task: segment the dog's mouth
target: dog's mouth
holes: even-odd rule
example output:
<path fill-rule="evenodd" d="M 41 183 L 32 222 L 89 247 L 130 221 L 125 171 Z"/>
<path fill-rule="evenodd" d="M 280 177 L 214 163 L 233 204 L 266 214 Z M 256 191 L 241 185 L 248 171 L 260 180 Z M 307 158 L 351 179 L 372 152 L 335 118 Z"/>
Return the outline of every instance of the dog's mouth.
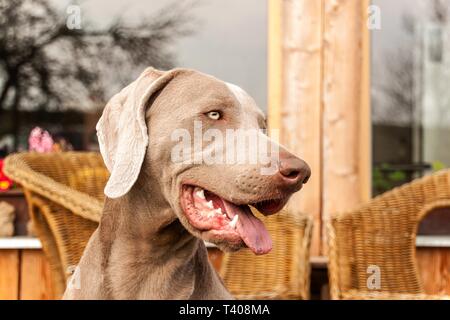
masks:
<path fill-rule="evenodd" d="M 272 242 L 269 234 L 262 221 L 253 215 L 249 205 L 253 206 L 265 215 L 273 214 L 281 210 L 286 203 L 289 197 L 274 199 L 268 199 L 255 203 L 244 204 L 238 205 L 226 200 L 218 195 L 197 186 L 189 185 L 182 185 L 181 198 L 180 204 L 190 225 L 202 233 L 208 233 L 208 240 L 218 243 L 222 243 L 226 242 L 230 247 L 238 247 L 242 246 L 242 242 L 256 254 L 264 254 L 269 252 L 272 247 Z"/>

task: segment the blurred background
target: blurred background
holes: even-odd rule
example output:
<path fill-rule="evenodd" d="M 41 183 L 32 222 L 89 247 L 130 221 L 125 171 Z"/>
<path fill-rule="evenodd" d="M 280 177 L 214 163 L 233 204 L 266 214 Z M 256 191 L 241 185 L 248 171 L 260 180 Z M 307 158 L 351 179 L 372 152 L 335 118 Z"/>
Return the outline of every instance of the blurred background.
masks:
<path fill-rule="evenodd" d="M 26 278 L 10 278 L 6 267 L 30 262 L 29 267 L 46 275 L 48 268 L 44 255 L 34 250 L 42 247 L 29 225 L 30 195 L 3 173 L 3 159 L 13 153 L 23 151 L 46 153 L 70 151 L 98 151 L 95 126 L 108 99 L 133 80 L 148 66 L 164 69 L 179 67 L 193 68 L 240 86 L 253 96 L 261 109 L 268 114 L 269 127 L 279 129 L 281 142 L 305 159 L 312 168 L 312 177 L 303 191 L 292 198 L 288 208 L 295 214 L 308 214 L 314 222 L 311 243 L 311 294 L 315 297 L 328 298 L 328 237 L 327 224 L 332 214 L 351 210 L 392 189 L 450 167 L 450 0 L 320 0 L 191 0 L 181 1 L 159 0 L 91 0 L 87 1 L 49 0 L 0 0 L 0 297 L 27 298 L 54 298 L 49 284 L 24 286 Z M 450 208 L 439 208 L 427 214 L 418 227 L 417 252 L 421 273 L 428 293 L 450 293 Z M 16 292 L 8 292 L 1 288 L 18 286 L 20 281 L 23 287 Z M 220 265 L 221 255 L 211 249 L 211 257 Z M 43 280 L 32 278 L 34 285 Z"/>
<path fill-rule="evenodd" d="M 243 87 L 252 95 L 263 110 L 267 111 L 267 6 L 264 1 L 158 1 L 135 0 L 125 5 L 120 1 L 93 0 L 73 3 L 69 1 L 17 1 L 1 1 L 0 77 L 0 156 L 4 157 L 11 152 L 29 149 L 28 138 L 32 129 L 38 126 L 48 131 L 57 142 L 61 140 L 65 147 L 77 150 L 97 150 L 95 125 L 108 98 L 131 81 L 149 64 L 158 68 L 184 67 L 197 69 Z M 449 96 L 446 84 L 449 76 L 448 63 L 448 1 L 399 0 L 394 2 L 386 0 L 374 0 L 373 4 L 379 6 L 382 11 L 382 29 L 372 31 L 371 63 L 371 86 L 373 154 L 373 193 L 378 194 L 430 171 L 450 166 L 450 150 L 444 147 L 450 145 L 450 119 Z M 66 26 L 72 22 L 72 30 Z"/>
<path fill-rule="evenodd" d="M 377 0 L 372 2 L 382 9 L 382 29 L 372 32 L 372 49 L 371 53 L 372 73 L 371 99 L 372 103 L 373 169 L 373 191 L 377 194 L 431 171 L 450 167 L 450 96 L 447 88 L 450 74 L 449 63 L 450 41 L 449 24 L 450 18 L 449 1 L 423 1 L 417 0 L 409 1 L 401 0 L 391 1 Z"/>
<path fill-rule="evenodd" d="M 64 139 L 74 150 L 96 150 L 97 146 L 94 127 L 107 100 L 115 93 L 138 76 L 146 66 L 167 69 L 174 67 L 193 68 L 244 87 L 256 100 L 262 108 L 266 109 L 267 20 L 265 3 L 257 0 L 241 1 L 154 1 L 136 0 L 125 4 L 119 0 L 109 1 L 99 0 L 74 2 L 68 1 L 2 1 L 1 9 L 0 132 L 0 151 L 3 156 L 11 151 L 28 149 L 28 137 L 32 128 L 39 126 L 48 131 L 57 139 Z"/>

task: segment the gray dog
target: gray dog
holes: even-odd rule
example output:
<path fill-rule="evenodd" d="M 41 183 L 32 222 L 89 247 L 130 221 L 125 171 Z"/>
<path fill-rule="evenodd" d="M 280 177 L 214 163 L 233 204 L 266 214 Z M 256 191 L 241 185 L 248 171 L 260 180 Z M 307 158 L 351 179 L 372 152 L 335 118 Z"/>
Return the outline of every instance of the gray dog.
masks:
<path fill-rule="evenodd" d="M 269 147 L 260 149 L 272 150 L 274 143 L 259 130 L 265 128 L 265 117 L 251 97 L 238 87 L 193 70 L 177 69 L 163 72 L 149 67 L 138 78 L 109 101 L 97 126 L 100 149 L 106 165 L 111 174 L 105 189 L 106 199 L 100 224 L 90 240 L 73 277 L 73 285 L 69 285 L 64 295 L 64 299 L 228 299 L 232 298 L 208 260 L 207 251 L 202 239 L 213 243 L 223 250 L 237 250 L 246 246 L 256 254 L 263 254 L 270 251 L 272 244 L 264 224 L 252 214 L 249 204 L 266 215 L 280 211 L 292 194 L 300 189 L 310 176 L 310 169 L 306 163 L 277 145 L 278 150 L 275 170 L 269 174 L 262 173 L 267 164 L 255 163 L 234 163 L 195 161 L 174 161 L 174 152 L 181 141 L 172 138 L 180 130 L 195 138 L 195 123 L 201 123 L 203 132 L 208 130 L 225 136 L 229 129 L 252 129 L 265 138 Z M 228 144 L 219 145 L 212 139 L 206 140 L 200 150 L 187 148 L 182 154 L 202 159 L 214 143 L 215 151 L 227 151 Z"/>

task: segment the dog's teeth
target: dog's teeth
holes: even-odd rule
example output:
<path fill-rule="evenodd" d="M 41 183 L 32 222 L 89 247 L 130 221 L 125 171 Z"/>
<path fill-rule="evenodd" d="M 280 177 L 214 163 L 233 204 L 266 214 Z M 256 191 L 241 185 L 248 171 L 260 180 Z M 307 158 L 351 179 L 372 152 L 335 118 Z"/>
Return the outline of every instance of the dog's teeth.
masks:
<path fill-rule="evenodd" d="M 239 216 L 236 214 L 233 218 L 231 222 L 229 224 L 230 227 L 234 229 L 236 228 L 236 225 L 238 221 Z"/>
<path fill-rule="evenodd" d="M 221 208 L 217 208 L 219 209 L 215 209 L 215 213 L 218 215 L 223 215 Z"/>
<path fill-rule="evenodd" d="M 199 190 L 195 192 L 197 193 L 195 193 L 197 196 L 198 197 L 201 199 L 205 199 L 204 190 L 202 189 Z"/>
<path fill-rule="evenodd" d="M 206 205 L 209 209 L 214 209 L 213 203 L 211 199 L 210 201 L 207 202 Z"/>

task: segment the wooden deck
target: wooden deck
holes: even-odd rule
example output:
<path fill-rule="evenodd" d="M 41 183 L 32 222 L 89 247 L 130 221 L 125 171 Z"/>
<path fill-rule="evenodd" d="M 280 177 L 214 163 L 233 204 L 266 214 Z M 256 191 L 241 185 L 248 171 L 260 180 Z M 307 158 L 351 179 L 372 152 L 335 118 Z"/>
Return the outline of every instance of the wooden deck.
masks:
<path fill-rule="evenodd" d="M 52 290 L 50 271 L 38 239 L 18 237 L 14 239 L 0 239 L 0 299 L 23 300 L 35 299 L 39 300 L 56 299 Z M 445 294 L 450 295 L 450 246 L 437 245 L 433 247 L 418 247 L 416 252 L 419 268 L 426 293 L 433 294 Z M 312 279 L 311 284 L 312 298 L 327 298 L 327 257 L 311 257 Z M 214 267 L 219 270 L 222 259 L 222 252 L 213 247 L 209 247 L 209 257 Z M 427 242 L 423 238 L 421 242 Z"/>

